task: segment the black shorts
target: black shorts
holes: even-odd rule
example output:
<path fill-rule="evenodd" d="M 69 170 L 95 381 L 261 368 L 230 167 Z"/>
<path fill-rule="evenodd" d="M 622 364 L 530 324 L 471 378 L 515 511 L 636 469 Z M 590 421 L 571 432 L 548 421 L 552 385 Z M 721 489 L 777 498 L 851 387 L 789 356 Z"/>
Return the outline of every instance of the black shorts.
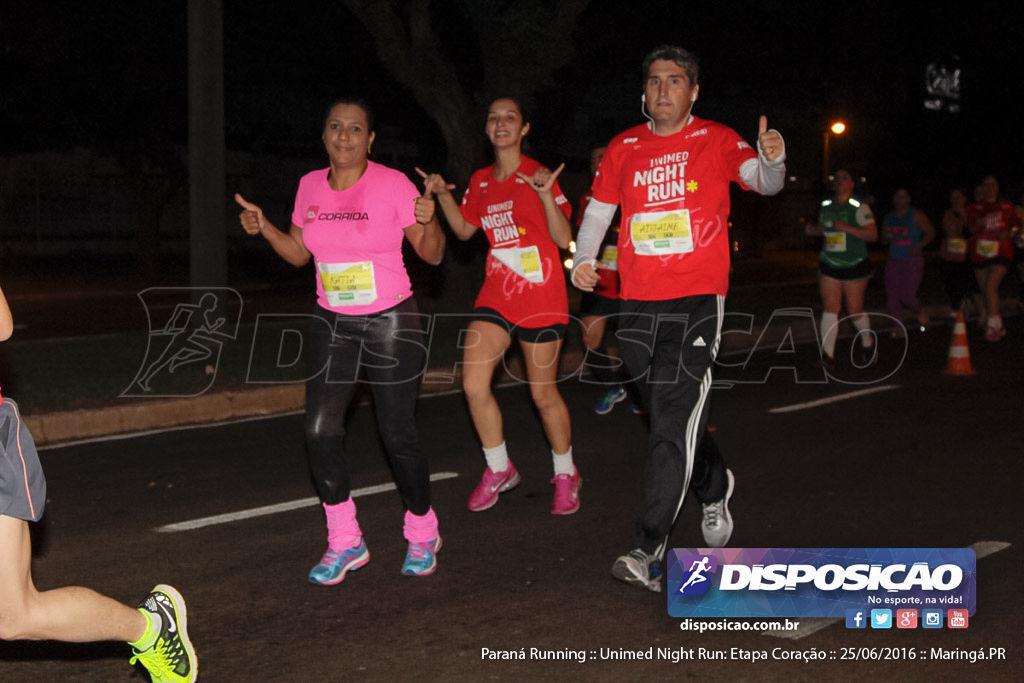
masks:
<path fill-rule="evenodd" d="M 620 309 L 620 300 L 607 297 L 591 292 L 583 292 L 580 301 L 579 314 L 581 318 L 594 316 L 599 317 L 606 317 L 613 316 L 619 313 Z"/>
<path fill-rule="evenodd" d="M 1011 259 L 1001 256 L 997 256 L 980 262 L 971 262 L 974 269 L 984 269 L 994 265 L 1000 265 L 1008 267 L 1012 265 Z"/>
<path fill-rule="evenodd" d="M 518 338 L 521 342 L 538 343 L 564 340 L 567 328 L 567 324 L 556 324 L 543 327 L 533 328 L 521 327 L 512 323 L 495 310 L 487 307 L 476 307 L 473 312 L 472 319 L 492 323 L 504 328 L 511 338 Z"/>
<path fill-rule="evenodd" d="M 846 267 L 837 267 L 829 265 L 823 262 L 819 262 L 819 273 L 823 276 L 834 280 L 843 281 L 856 281 L 870 278 L 874 274 L 869 260 L 865 259 L 852 266 Z"/>

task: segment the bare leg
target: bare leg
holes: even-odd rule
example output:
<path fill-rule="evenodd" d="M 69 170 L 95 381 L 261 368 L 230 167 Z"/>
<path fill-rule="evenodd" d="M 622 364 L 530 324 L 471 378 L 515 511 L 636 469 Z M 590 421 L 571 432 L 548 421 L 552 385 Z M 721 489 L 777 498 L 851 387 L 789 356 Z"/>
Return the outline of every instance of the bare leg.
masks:
<path fill-rule="evenodd" d="M 592 350 L 598 349 L 602 344 L 607 324 L 607 318 L 604 316 L 589 315 L 582 318 L 583 336 L 583 341 L 586 348 Z"/>
<path fill-rule="evenodd" d="M 1008 271 L 1008 266 L 1000 264 L 993 264 L 984 270 L 989 271 L 987 277 L 983 290 L 987 304 L 989 321 L 1000 316 L 1000 307 L 999 290 L 1003 279 Z"/>
<path fill-rule="evenodd" d="M 571 427 L 568 409 L 558 390 L 557 382 L 558 363 L 562 340 L 549 342 L 535 343 L 521 342 L 532 398 L 540 414 L 546 435 L 553 451 L 559 454 L 567 453 L 571 445 Z"/>
<path fill-rule="evenodd" d="M 72 586 L 42 592 L 38 592 L 32 580 L 30 568 L 31 546 L 28 523 L 22 520 L 0 515 L 0 640 L 38 640 L 49 639 L 70 642 L 118 641 L 133 642 L 141 638 L 147 627 L 146 617 L 136 610 L 84 587 Z"/>
<path fill-rule="evenodd" d="M 848 315 L 855 316 L 864 312 L 864 299 L 868 281 L 867 279 L 852 281 L 846 281 L 842 283 L 842 290 L 846 303 Z"/>
<path fill-rule="evenodd" d="M 504 442 L 503 429 L 503 418 L 498 404 L 491 387 L 494 371 L 511 342 L 509 334 L 501 327 L 493 323 L 482 321 L 474 321 L 469 324 L 467 343 L 463 358 L 463 386 L 473 422 L 483 448 L 496 448 Z"/>
<path fill-rule="evenodd" d="M 978 313 L 979 324 L 984 328 L 986 324 L 987 318 L 995 312 L 998 312 L 998 308 L 994 309 L 991 308 L 987 293 L 990 276 L 990 268 L 975 268 L 974 271 L 980 294 L 975 296 L 975 301 L 980 303 L 981 307 Z"/>

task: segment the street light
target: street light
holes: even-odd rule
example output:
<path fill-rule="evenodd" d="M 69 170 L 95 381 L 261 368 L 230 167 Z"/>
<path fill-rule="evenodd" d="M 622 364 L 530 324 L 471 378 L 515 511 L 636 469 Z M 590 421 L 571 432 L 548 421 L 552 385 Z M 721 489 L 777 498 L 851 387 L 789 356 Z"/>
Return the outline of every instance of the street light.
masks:
<path fill-rule="evenodd" d="M 840 135 L 844 133 L 846 129 L 845 123 L 841 121 L 837 121 L 832 123 L 830 127 L 824 132 L 823 176 L 823 182 L 827 192 L 828 186 L 829 158 L 829 146 L 830 134 L 836 135 Z"/>

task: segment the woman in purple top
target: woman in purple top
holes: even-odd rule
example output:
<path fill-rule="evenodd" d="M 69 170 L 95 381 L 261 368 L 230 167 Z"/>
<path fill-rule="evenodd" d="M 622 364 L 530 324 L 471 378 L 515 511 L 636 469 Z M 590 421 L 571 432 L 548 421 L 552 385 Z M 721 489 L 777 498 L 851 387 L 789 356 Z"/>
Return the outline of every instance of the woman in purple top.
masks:
<path fill-rule="evenodd" d="M 893 196 L 893 210 L 886 215 L 883 224 L 883 233 L 889 242 L 889 253 L 885 274 L 888 313 L 893 318 L 894 328 L 891 335 L 895 338 L 906 336 L 902 320 L 903 309 L 907 307 L 915 316 L 922 331 L 928 322 L 928 317 L 919 300 L 917 293 L 923 277 L 924 267 L 923 248 L 935 238 L 935 231 L 931 220 L 921 211 L 911 206 L 911 196 L 906 187 L 898 187 Z"/>

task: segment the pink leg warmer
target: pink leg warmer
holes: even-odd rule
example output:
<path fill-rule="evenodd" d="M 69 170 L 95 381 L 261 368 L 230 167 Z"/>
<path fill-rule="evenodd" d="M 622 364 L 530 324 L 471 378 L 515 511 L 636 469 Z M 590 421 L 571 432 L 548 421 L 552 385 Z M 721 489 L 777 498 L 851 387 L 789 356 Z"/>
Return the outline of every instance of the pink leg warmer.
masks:
<path fill-rule="evenodd" d="M 334 505 L 323 504 L 327 519 L 328 547 L 335 550 L 345 550 L 356 546 L 360 543 L 362 535 L 356 516 L 356 507 L 353 500 L 350 498 L 344 502 Z"/>
<path fill-rule="evenodd" d="M 406 540 L 412 543 L 423 543 L 435 540 L 439 536 L 438 525 L 438 521 L 432 506 L 424 516 L 416 516 L 409 511 L 405 512 L 403 533 Z"/>

